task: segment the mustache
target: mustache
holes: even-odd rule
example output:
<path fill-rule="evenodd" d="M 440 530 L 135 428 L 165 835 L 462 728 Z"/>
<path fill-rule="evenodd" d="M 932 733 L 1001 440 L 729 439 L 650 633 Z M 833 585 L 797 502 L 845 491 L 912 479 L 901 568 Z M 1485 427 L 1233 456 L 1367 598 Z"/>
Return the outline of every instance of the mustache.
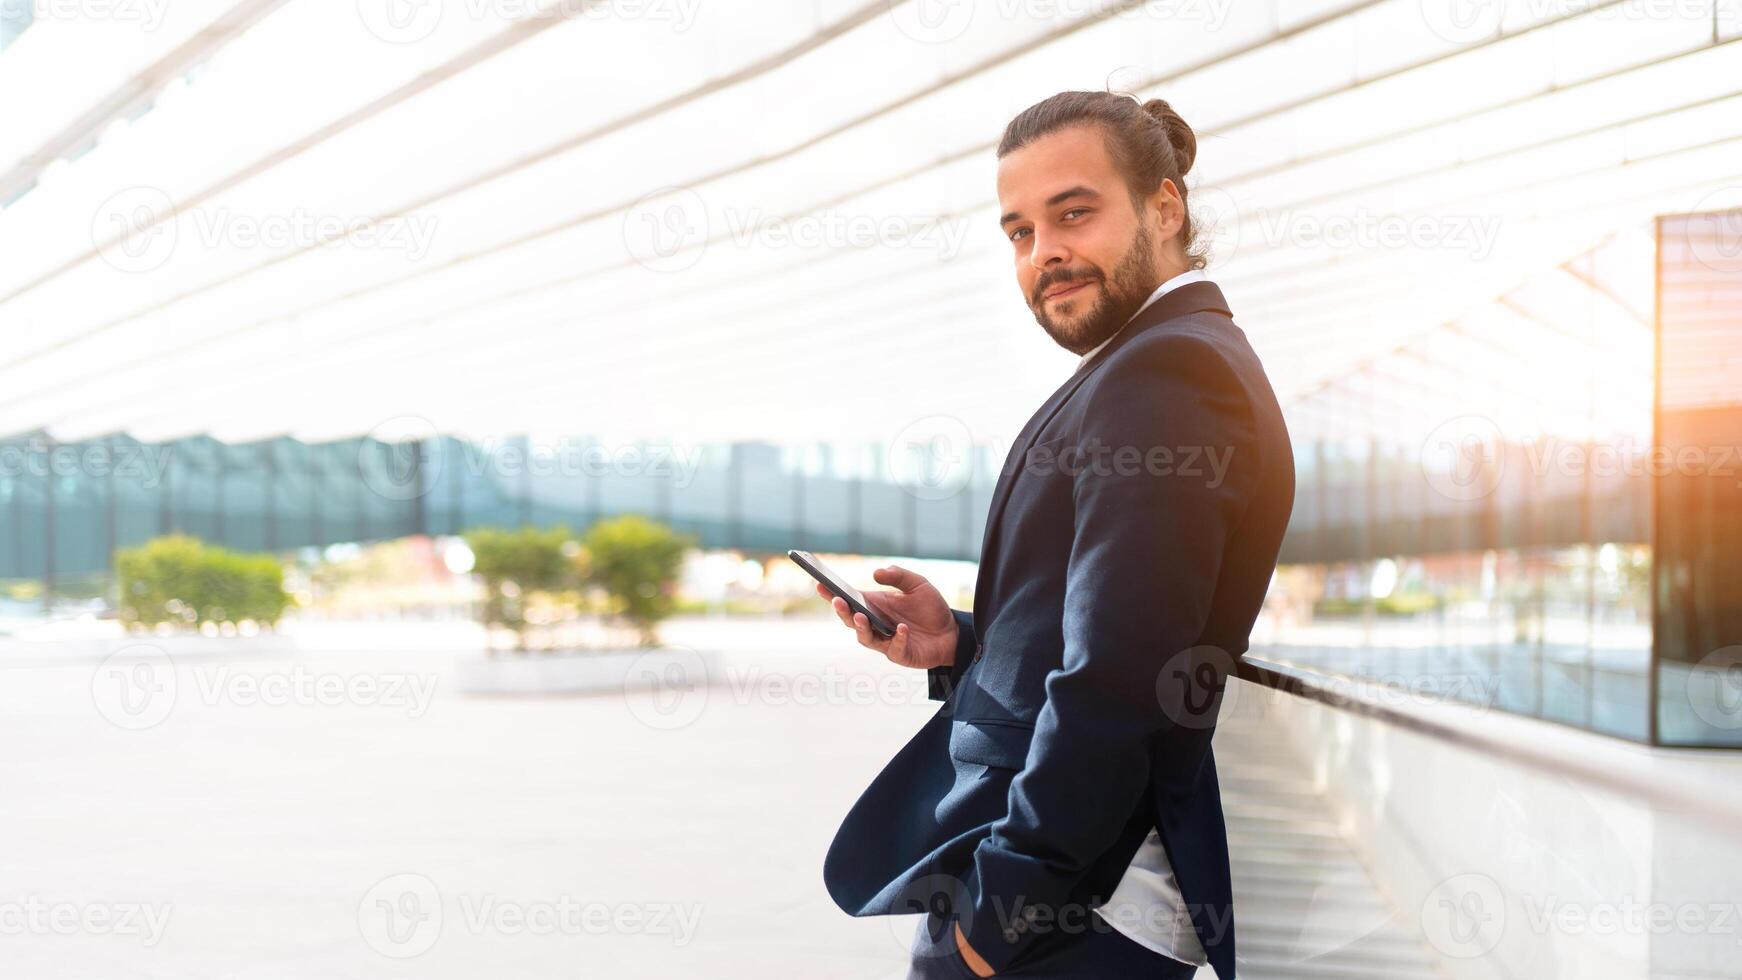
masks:
<path fill-rule="evenodd" d="M 1099 271 L 1091 268 L 1082 270 L 1068 269 L 1053 270 L 1043 274 L 1037 281 L 1031 293 L 1031 305 L 1039 306 L 1046 291 L 1057 285 L 1068 283 L 1094 281 L 1103 278 Z"/>

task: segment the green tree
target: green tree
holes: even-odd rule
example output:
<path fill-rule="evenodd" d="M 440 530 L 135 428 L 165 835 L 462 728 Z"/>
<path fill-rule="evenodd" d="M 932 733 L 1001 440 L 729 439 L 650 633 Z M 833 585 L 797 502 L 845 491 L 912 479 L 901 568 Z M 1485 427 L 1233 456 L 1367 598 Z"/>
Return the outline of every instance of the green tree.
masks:
<path fill-rule="evenodd" d="M 625 516 L 598 522 L 587 533 L 583 543 L 589 581 L 603 589 L 609 597 L 612 612 L 630 623 L 637 630 L 642 646 L 658 645 L 657 625 L 672 614 L 675 604 L 675 588 L 682 561 L 692 542 L 661 523 L 638 516 Z"/>

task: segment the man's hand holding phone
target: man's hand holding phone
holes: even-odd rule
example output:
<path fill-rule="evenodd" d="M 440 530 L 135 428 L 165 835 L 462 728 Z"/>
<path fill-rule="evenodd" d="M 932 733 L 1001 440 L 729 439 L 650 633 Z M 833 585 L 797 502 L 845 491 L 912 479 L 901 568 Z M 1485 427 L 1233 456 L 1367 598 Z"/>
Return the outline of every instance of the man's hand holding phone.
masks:
<path fill-rule="evenodd" d="M 819 596 L 831 600 L 834 611 L 843 624 L 855 630 L 859 645 L 876 651 L 900 666 L 922 669 L 949 665 L 954 662 L 958 627 L 950 608 L 937 588 L 921 575 L 898 566 L 890 566 L 873 572 L 874 581 L 898 590 L 863 593 L 864 602 L 884 619 L 897 624 L 895 636 L 886 638 L 876 633 L 865 615 L 853 611 L 845 600 L 836 596 L 820 583 L 815 586 Z"/>

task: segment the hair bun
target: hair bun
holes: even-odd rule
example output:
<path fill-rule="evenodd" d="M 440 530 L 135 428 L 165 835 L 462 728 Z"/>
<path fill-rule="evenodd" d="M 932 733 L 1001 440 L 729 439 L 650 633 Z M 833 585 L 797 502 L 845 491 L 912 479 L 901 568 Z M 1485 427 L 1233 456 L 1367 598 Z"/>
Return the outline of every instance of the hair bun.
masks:
<path fill-rule="evenodd" d="M 1143 109 L 1154 118 L 1163 123 L 1169 140 L 1177 155 L 1180 175 L 1184 175 L 1190 170 L 1195 160 L 1197 142 L 1195 132 L 1170 105 L 1167 101 L 1157 98 L 1143 103 Z"/>

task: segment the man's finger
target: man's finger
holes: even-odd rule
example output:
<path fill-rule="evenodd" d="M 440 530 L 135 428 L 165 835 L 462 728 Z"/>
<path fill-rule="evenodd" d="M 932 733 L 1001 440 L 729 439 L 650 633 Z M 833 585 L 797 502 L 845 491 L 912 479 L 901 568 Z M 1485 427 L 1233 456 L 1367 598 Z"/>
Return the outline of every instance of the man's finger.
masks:
<path fill-rule="evenodd" d="M 851 628 L 855 626 L 853 616 L 847 603 L 839 597 L 832 597 L 831 607 L 842 624 Z"/>
<path fill-rule="evenodd" d="M 927 584 L 927 580 L 917 573 L 895 565 L 873 571 L 873 577 L 876 582 L 893 587 L 904 593 L 908 593 Z"/>
<path fill-rule="evenodd" d="M 872 631 L 869 621 L 862 613 L 854 613 L 853 619 L 859 642 L 866 647 L 883 653 L 887 647 L 887 641 L 883 641 L 879 636 Z"/>
<path fill-rule="evenodd" d="M 908 631 L 905 624 L 897 624 L 895 635 L 889 642 L 885 654 L 889 660 L 899 665 L 906 665 Z"/>

